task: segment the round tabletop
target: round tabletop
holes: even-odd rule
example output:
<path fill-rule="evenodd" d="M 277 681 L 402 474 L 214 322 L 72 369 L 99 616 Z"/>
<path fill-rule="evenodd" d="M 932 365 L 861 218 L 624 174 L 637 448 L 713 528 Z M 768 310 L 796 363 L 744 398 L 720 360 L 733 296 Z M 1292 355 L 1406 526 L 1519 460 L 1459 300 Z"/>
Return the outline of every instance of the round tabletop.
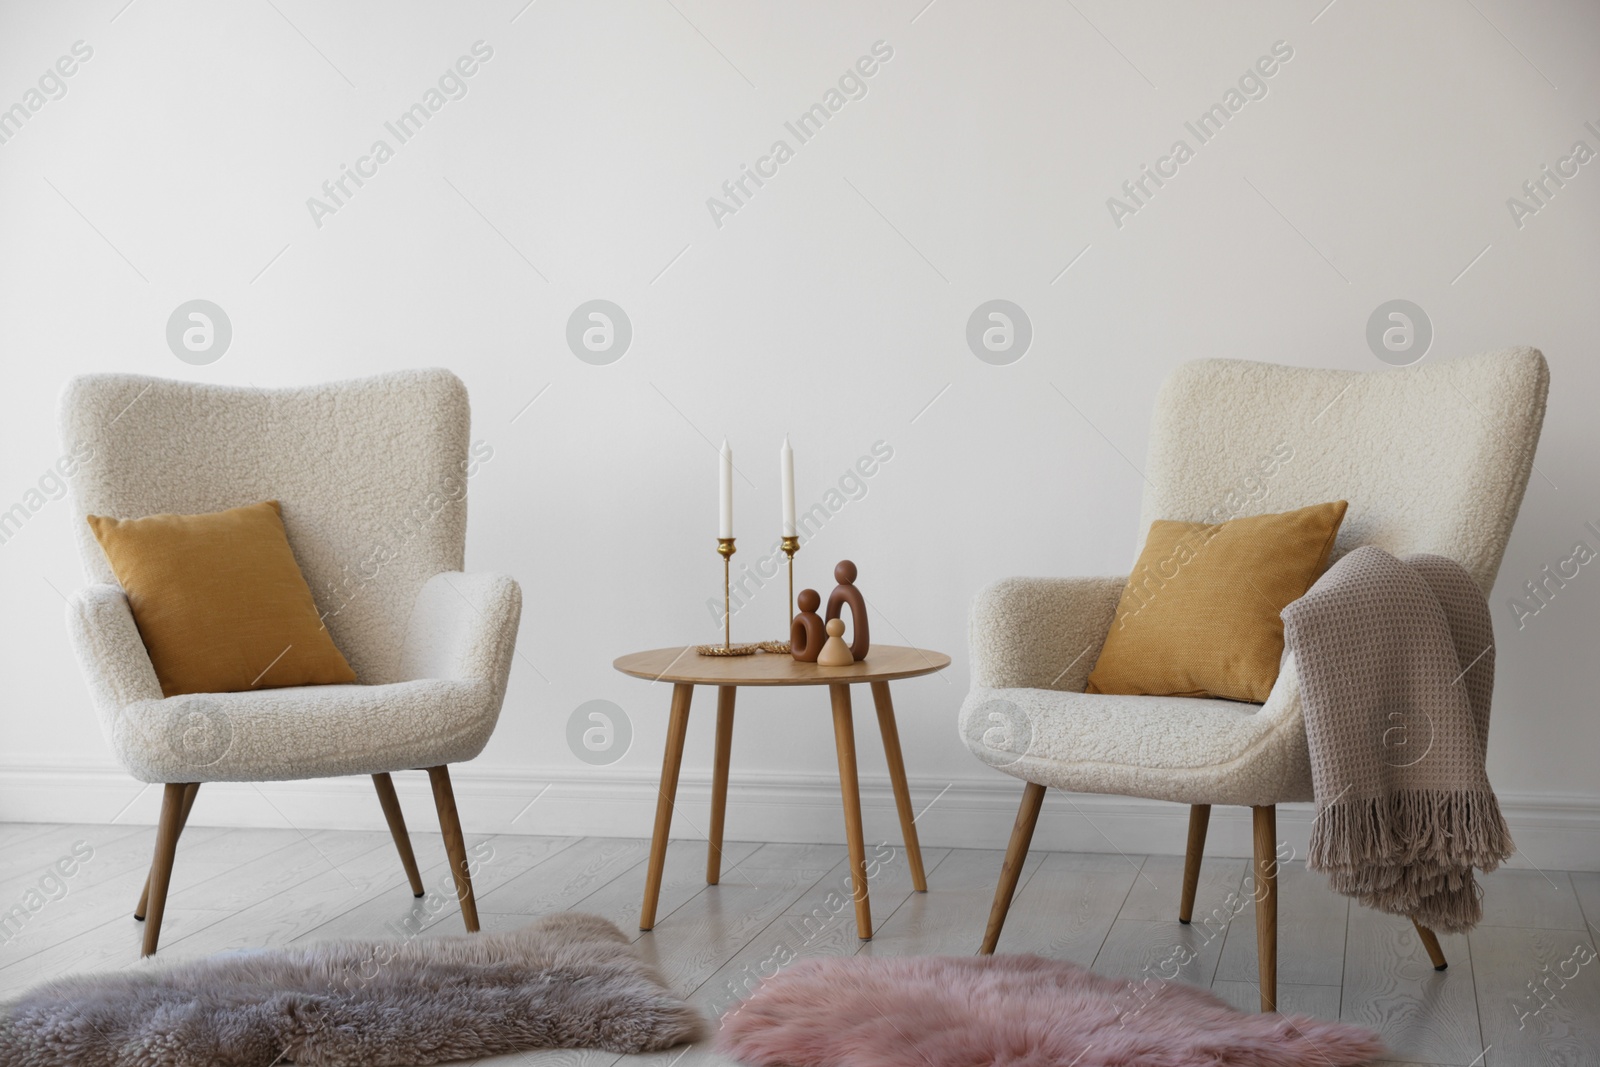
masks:
<path fill-rule="evenodd" d="M 843 667 L 823 667 L 813 663 L 796 662 L 789 654 L 758 652 L 750 655 L 727 657 L 698 655 L 695 646 L 679 646 L 634 653 L 618 657 L 612 665 L 619 671 L 637 677 L 674 683 L 731 686 L 793 686 L 885 681 L 931 674 L 950 665 L 950 657 L 942 653 L 911 647 L 873 644 L 864 660 Z"/>

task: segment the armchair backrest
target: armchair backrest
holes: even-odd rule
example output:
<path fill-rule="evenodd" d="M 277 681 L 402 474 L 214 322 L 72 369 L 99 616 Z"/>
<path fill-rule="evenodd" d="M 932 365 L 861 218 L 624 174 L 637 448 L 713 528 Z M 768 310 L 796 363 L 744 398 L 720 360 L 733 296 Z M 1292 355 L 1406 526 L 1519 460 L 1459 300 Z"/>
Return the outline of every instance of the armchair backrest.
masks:
<path fill-rule="evenodd" d="M 1337 499 L 1350 501 L 1333 556 L 1370 543 L 1397 555 L 1429 551 L 1460 562 L 1489 595 L 1530 474 L 1546 406 L 1549 369 L 1540 351 L 1516 347 L 1464 359 L 1368 372 L 1310 369 L 1234 360 L 1206 360 L 1183 364 L 1169 375 L 1158 396 L 1149 448 L 1140 540 L 1156 518 L 1215 523 L 1239 516 L 1279 512 Z"/>
<path fill-rule="evenodd" d="M 89 581 L 117 582 L 84 517 L 91 513 L 130 519 L 158 513 L 205 513 L 270 499 L 280 500 L 288 538 L 334 640 L 364 684 L 393 681 L 406 626 L 420 586 L 436 573 L 463 569 L 470 416 L 465 385 L 450 372 L 433 368 L 292 389 L 227 387 L 120 374 L 89 375 L 70 380 L 60 402 L 60 425 L 64 444 L 91 456 L 71 481 L 79 552 Z"/>

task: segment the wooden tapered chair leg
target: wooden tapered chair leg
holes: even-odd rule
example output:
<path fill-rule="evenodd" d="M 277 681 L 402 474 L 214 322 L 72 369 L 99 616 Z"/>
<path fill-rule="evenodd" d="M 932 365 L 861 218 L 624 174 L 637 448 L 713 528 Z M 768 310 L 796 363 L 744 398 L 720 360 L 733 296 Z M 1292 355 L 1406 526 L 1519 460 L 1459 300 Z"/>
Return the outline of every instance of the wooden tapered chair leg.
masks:
<path fill-rule="evenodd" d="M 201 783 L 189 783 L 184 786 L 184 793 L 177 828 L 177 835 L 181 837 Z M 151 876 L 148 875 L 133 917 L 140 922 L 145 921 L 151 888 Z"/>
<path fill-rule="evenodd" d="M 475 933 L 480 929 L 465 843 L 460 824 L 447 765 L 427 768 L 435 800 L 446 850 L 463 918 L 467 931 Z"/>
<path fill-rule="evenodd" d="M 1254 876 L 1261 1011 L 1276 1012 L 1277 912 L 1277 874 L 1275 805 L 1253 807 Z"/>
<path fill-rule="evenodd" d="M 157 951 L 161 926 L 183 815 L 184 802 L 187 786 L 182 783 L 167 783 L 164 788 L 163 803 L 157 830 L 154 858 L 148 880 L 148 895 L 142 953 L 146 958 Z"/>
<path fill-rule="evenodd" d="M 1207 805 L 1191 805 L 1179 915 L 1179 922 L 1186 925 L 1191 923 L 1193 908 L 1196 895 L 1208 825 L 1211 806 Z"/>
<path fill-rule="evenodd" d="M 425 892 L 396 792 L 389 773 L 379 773 L 372 776 L 383 812 L 414 896 L 421 899 Z"/>
<path fill-rule="evenodd" d="M 1046 790 L 1045 786 L 1030 782 L 1025 785 L 1024 792 L 1000 875 L 980 953 L 988 955 L 994 952 L 1027 856 Z"/>
<path fill-rule="evenodd" d="M 1413 920 L 1413 924 L 1435 970 L 1442 971 L 1447 969 L 1448 964 L 1436 935 L 1430 928 L 1420 925 Z"/>

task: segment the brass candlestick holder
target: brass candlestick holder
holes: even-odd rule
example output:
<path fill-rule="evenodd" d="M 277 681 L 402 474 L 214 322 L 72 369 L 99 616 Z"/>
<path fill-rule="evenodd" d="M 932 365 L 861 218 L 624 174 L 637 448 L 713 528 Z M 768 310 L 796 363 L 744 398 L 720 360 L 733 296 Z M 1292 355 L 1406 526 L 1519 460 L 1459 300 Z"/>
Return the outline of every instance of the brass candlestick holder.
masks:
<path fill-rule="evenodd" d="M 787 557 L 788 581 L 790 616 L 789 628 L 791 635 L 795 616 L 795 605 L 793 559 L 800 546 L 799 538 L 794 535 L 786 535 L 781 540 L 780 547 Z M 762 641 L 758 646 L 763 652 L 774 653 L 790 653 L 792 648 L 791 640 L 787 638 L 779 641 Z"/>
<path fill-rule="evenodd" d="M 794 634 L 795 624 L 795 554 L 800 548 L 800 537 L 788 533 L 778 545 L 789 558 L 789 632 Z M 788 653 L 793 650 L 789 638 L 779 641 L 764 641 L 756 646 L 766 653 Z"/>
<path fill-rule="evenodd" d="M 714 656 L 741 656 L 753 654 L 757 649 L 755 645 L 744 645 L 734 646 L 731 642 L 731 556 L 736 552 L 735 537 L 719 537 L 717 551 L 724 561 L 724 643 L 720 645 L 701 645 L 696 648 L 699 655 Z"/>
<path fill-rule="evenodd" d="M 794 557 L 800 546 L 799 536 L 789 535 L 782 537 L 781 548 L 787 557 L 789 604 L 791 612 L 790 624 L 792 628 L 795 612 L 795 600 L 793 563 Z"/>

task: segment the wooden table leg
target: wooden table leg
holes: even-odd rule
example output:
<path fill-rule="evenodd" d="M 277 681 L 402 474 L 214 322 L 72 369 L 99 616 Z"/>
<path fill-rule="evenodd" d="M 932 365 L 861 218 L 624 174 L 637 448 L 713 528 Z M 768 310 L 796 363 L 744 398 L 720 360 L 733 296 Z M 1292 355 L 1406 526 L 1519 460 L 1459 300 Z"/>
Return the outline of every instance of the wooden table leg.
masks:
<path fill-rule="evenodd" d="M 884 681 L 873 681 L 870 685 L 881 733 L 914 889 L 920 892 L 927 892 L 923 862 L 914 821 L 915 817 L 911 801 L 888 683 Z"/>
<path fill-rule="evenodd" d="M 673 689 L 668 733 L 658 794 L 658 802 L 639 928 L 645 932 L 653 929 L 672 818 L 676 791 L 686 735 L 693 685 L 686 683 L 675 683 Z"/>
<path fill-rule="evenodd" d="M 735 700 L 737 688 L 733 686 L 718 686 L 717 718 L 706 880 L 708 885 L 718 885 L 720 878 L 724 826 Z"/>
<path fill-rule="evenodd" d="M 872 931 L 856 760 L 850 692 L 848 684 L 829 684 L 851 869 L 858 935 L 861 940 L 871 940 Z"/>

